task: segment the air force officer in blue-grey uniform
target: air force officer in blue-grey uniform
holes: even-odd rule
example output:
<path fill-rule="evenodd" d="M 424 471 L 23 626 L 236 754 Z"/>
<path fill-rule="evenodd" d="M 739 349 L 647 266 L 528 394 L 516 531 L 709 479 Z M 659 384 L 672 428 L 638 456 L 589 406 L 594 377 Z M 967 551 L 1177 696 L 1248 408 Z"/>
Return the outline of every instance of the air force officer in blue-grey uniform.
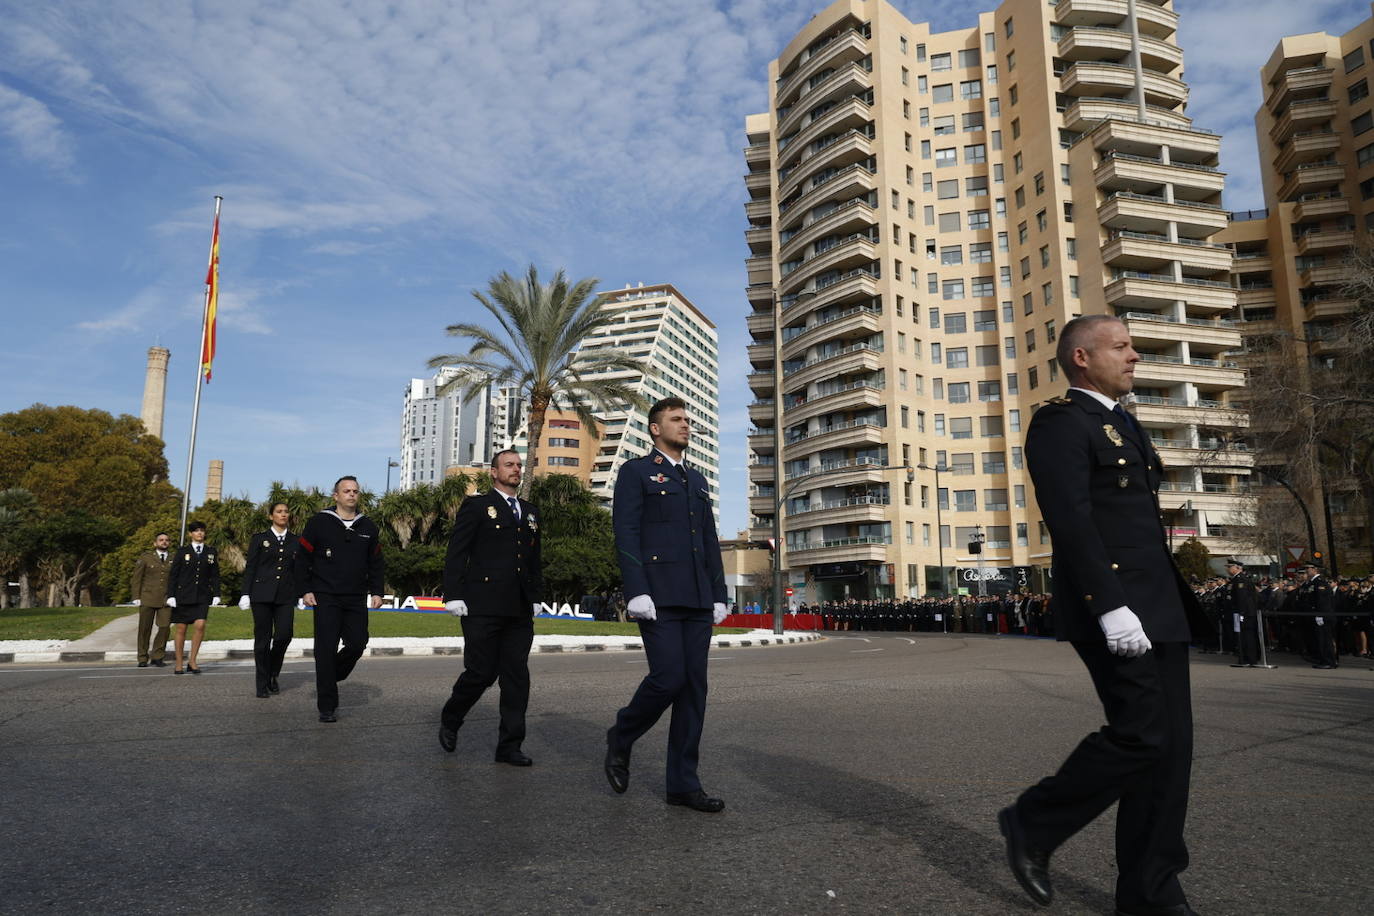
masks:
<path fill-rule="evenodd" d="M 692 432 L 684 401 L 669 397 L 654 404 L 647 417 L 655 448 L 644 457 L 625 462 L 619 470 L 614 492 L 613 519 L 616 548 L 629 615 L 638 621 L 650 670 L 628 705 L 618 711 L 615 723 L 608 731 L 605 771 L 612 788 L 619 794 L 628 788 L 630 751 L 634 743 L 671 707 L 666 769 L 666 803 L 711 813 L 723 810 L 725 801 L 706 795 L 697 776 L 698 750 L 703 727 L 707 689 L 707 657 L 713 625 L 725 618 L 727 593 L 708 484 L 704 476 L 682 460 Z"/>

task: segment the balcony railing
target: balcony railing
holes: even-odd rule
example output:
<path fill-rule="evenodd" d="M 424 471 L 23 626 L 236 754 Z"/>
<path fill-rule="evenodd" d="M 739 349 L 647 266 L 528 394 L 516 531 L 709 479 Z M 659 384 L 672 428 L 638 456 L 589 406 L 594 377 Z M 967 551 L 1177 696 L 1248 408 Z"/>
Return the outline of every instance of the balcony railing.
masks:
<path fill-rule="evenodd" d="M 1178 324 L 1182 323 L 1195 326 L 1229 328 L 1240 326 L 1241 322 L 1231 319 L 1210 319 L 1188 318 L 1181 322 L 1178 318 L 1160 313 L 1129 311 L 1118 316 L 1123 319 L 1130 320 L 1160 322 Z"/>
<path fill-rule="evenodd" d="M 1201 240 L 1185 238 L 1169 239 L 1167 235 L 1156 233 L 1149 233 L 1130 230 L 1110 230 L 1109 235 L 1109 240 L 1123 238 L 1163 242 L 1171 244 L 1178 244 L 1201 248 L 1229 250 L 1229 246 L 1221 244 L 1212 243 Z"/>
<path fill-rule="evenodd" d="M 827 510 L 864 505 L 879 505 L 883 506 L 890 505 L 890 498 L 878 496 L 864 496 L 838 500 L 834 500 L 808 506 L 804 508 L 789 511 L 789 515 L 795 516 Z"/>
<path fill-rule="evenodd" d="M 868 351 L 878 353 L 883 352 L 883 347 L 864 342 L 837 349 L 815 357 L 799 365 L 784 369 L 784 377 L 827 361 L 856 352 Z"/>
<path fill-rule="evenodd" d="M 809 431 L 798 434 L 792 434 L 787 437 L 787 443 L 800 442 L 834 432 L 863 427 L 885 428 L 885 424 L 875 419 L 864 418 L 820 427 L 814 432 Z"/>
<path fill-rule="evenodd" d="M 1116 191 L 1106 195 L 1103 202 L 1105 203 L 1115 199 L 1131 199 L 1163 204 L 1218 211 L 1224 211 L 1220 205 L 1201 202 L 1180 200 L 1175 199 L 1171 201 L 1160 195 L 1149 195 L 1126 191 Z"/>
<path fill-rule="evenodd" d="M 785 474 L 785 480 L 791 480 L 813 475 L 843 470 L 870 467 L 878 468 L 885 467 L 888 462 L 884 460 L 865 458 L 861 458 L 827 462 Z"/>
<path fill-rule="evenodd" d="M 890 537 L 874 536 L 862 536 L 821 541 L 817 543 L 809 543 L 798 545 L 789 545 L 788 550 L 794 552 L 853 546 L 876 545 L 890 545 L 892 542 Z"/>
<path fill-rule="evenodd" d="M 1220 173 L 1220 169 L 1216 167 L 1184 162 L 1164 162 L 1161 158 L 1112 151 L 1108 151 L 1101 154 L 1104 161 L 1116 159 L 1141 162 L 1151 164 L 1205 172 Z"/>

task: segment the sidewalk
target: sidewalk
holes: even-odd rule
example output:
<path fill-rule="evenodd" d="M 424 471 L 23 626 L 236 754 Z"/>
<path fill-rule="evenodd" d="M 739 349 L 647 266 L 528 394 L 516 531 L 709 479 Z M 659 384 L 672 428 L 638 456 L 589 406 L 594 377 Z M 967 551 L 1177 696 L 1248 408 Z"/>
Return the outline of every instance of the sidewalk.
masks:
<path fill-rule="evenodd" d="M 82 639 L 70 641 L 15 640 L 0 642 L 0 663 L 109 662 L 136 662 L 137 612 L 108 623 Z M 367 654 L 374 657 L 462 655 L 464 639 L 460 637 L 378 637 L 369 640 Z M 532 651 L 542 653 L 642 650 L 642 640 L 637 636 L 591 635 L 536 635 Z M 792 632 L 776 635 L 770 630 L 758 630 L 713 638 L 713 648 L 726 648 L 785 645 L 815 641 L 824 637 L 812 632 Z M 201 647 L 198 660 L 252 659 L 254 642 L 250 639 L 207 641 Z M 286 658 L 313 658 L 311 639 L 296 639 L 287 650 Z"/>

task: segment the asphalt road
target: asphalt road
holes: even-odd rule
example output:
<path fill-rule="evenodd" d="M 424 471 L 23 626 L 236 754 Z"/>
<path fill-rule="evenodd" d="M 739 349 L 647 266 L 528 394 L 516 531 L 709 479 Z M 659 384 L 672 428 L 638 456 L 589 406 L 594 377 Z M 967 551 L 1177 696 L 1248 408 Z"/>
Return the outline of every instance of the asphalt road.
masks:
<path fill-rule="evenodd" d="M 1100 717 L 1087 677 L 1070 648 L 1047 641 L 930 635 L 857 634 L 801 646 L 715 650 L 702 767 L 706 788 L 728 800 L 724 814 L 706 815 L 663 804 L 665 720 L 636 747 L 629 793 L 614 796 L 600 771 L 605 729 L 646 668 L 641 653 L 617 652 L 534 656 L 528 770 L 495 764 L 496 692 L 483 699 L 459 734 L 459 752 L 445 755 L 434 739 L 438 712 L 461 659 L 366 658 L 342 688 L 339 724 L 316 722 L 311 662 L 287 663 L 281 696 L 256 700 L 247 664 L 207 664 L 201 678 L 121 666 L 0 668 L 0 911 L 283 913 L 900 913 L 999 914 L 1036 911 L 1006 870 L 994 816 L 1024 785 L 1050 772 Z M 1374 910 L 1368 858 L 1374 846 L 1371 751 L 1374 746 L 1374 673 L 1367 662 L 1321 672 L 1288 657 L 1277 671 L 1231 669 L 1213 655 L 1193 663 L 1197 748 L 1188 834 L 1194 863 L 1183 879 L 1195 909 L 1204 914 L 1354 914 Z M 1110 811 L 1055 855 L 1056 913 L 1111 913 L 1114 868 Z"/>

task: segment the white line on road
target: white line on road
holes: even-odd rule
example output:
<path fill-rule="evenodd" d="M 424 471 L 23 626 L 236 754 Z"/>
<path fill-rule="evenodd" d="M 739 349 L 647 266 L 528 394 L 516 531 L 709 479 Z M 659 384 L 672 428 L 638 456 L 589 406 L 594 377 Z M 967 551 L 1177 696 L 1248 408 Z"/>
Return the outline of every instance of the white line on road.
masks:
<path fill-rule="evenodd" d="M 915 640 L 910 638 L 900 637 L 896 637 L 899 639 L 913 645 L 915 644 Z"/>
<path fill-rule="evenodd" d="M 868 638 L 858 637 L 836 637 L 836 639 L 843 640 L 858 640 L 866 642 L 871 642 L 872 640 Z"/>
<path fill-rule="evenodd" d="M 884 651 L 884 648 L 878 648 L 858 650 L 851 650 L 851 653 L 868 653 L 875 652 Z"/>

